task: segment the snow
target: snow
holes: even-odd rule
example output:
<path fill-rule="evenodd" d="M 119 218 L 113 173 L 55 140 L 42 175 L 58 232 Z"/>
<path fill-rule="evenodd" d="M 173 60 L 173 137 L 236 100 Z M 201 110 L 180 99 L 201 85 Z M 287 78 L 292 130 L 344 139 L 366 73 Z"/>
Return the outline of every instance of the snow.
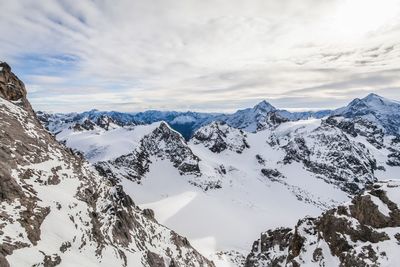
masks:
<path fill-rule="evenodd" d="M 387 190 L 386 195 L 387 193 L 387 196 L 392 202 L 397 203 L 398 203 L 398 206 L 400 206 L 400 196 L 398 188 L 397 190 Z M 393 187 L 395 189 L 399 187 L 400 187 L 399 181 L 395 180 L 392 182 L 389 181 L 389 185 L 390 183 Z M 394 185 L 391 184 L 393 183 Z"/>
<path fill-rule="evenodd" d="M 377 206 L 379 211 L 384 215 L 388 217 L 390 217 L 390 215 L 389 215 L 391 211 L 390 210 L 386 204 L 382 202 L 379 198 L 372 195 L 370 195 L 370 197 L 373 203 Z"/>
<path fill-rule="evenodd" d="M 149 125 L 139 125 L 135 127 L 117 127 L 107 131 L 97 126 L 94 130 L 86 131 L 75 131 L 71 129 L 65 129 L 57 135 L 57 139 L 61 141 L 65 140 L 68 147 L 81 151 L 90 162 L 94 163 L 100 161 L 104 161 L 116 158 L 120 156 L 131 152 L 138 146 L 141 139 L 160 125 L 160 121 Z"/>
<path fill-rule="evenodd" d="M 275 131 L 275 135 L 282 136 L 287 135 L 295 133 L 298 134 L 302 134 L 309 133 L 321 126 L 321 119 L 309 119 L 307 120 L 302 120 L 283 123 L 283 124 L 279 125 Z"/>
<path fill-rule="evenodd" d="M 182 176 L 167 162 L 161 162 L 156 165 L 152 165 L 149 175 L 145 178 L 140 186 L 128 181 L 123 182 L 124 187 L 135 199 L 137 204 L 143 208 L 150 208 L 154 210 L 158 221 L 188 238 L 193 246 L 206 255 L 222 250 L 233 249 L 241 251 L 248 251 L 254 238 L 267 227 L 274 227 L 293 224 L 299 216 L 306 214 L 315 215 L 320 214 L 320 209 L 300 202 L 294 197 L 285 193 L 286 189 L 279 185 L 269 187 L 256 179 L 248 181 L 247 185 L 229 186 L 220 190 L 205 192 L 188 184 Z M 238 176 L 234 178 L 239 179 L 243 182 Z"/>

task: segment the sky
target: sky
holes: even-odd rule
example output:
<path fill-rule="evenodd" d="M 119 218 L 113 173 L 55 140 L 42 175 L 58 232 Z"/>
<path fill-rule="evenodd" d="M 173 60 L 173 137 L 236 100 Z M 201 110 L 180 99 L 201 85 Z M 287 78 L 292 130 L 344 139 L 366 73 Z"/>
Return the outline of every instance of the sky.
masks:
<path fill-rule="evenodd" d="M 95 108 L 100 110 L 141 111 L 149 109 L 230 112 L 240 108 L 252 106 L 264 99 L 279 108 L 303 110 L 341 107 L 356 97 L 363 97 L 371 92 L 400 101 L 400 0 L 154 0 L 39 0 L 0 0 L 0 60 L 8 62 L 16 73 L 26 84 L 29 99 L 35 109 L 57 112 L 83 111 Z"/>

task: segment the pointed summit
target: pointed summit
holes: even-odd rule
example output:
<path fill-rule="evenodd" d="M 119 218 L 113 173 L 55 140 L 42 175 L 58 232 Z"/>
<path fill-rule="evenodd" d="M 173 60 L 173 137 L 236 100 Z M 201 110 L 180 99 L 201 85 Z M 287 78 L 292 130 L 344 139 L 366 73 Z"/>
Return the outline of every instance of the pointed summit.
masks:
<path fill-rule="evenodd" d="M 276 110 L 276 108 L 270 104 L 270 103 L 265 100 L 262 101 L 257 104 L 257 105 L 253 107 L 254 110 L 267 111 L 267 112 Z"/>
<path fill-rule="evenodd" d="M 395 107 L 396 109 L 400 107 L 400 103 L 396 101 L 385 98 L 374 93 L 370 93 L 365 97 L 361 99 L 356 98 L 356 99 L 351 102 L 348 106 L 348 107 L 352 107 L 352 109 L 368 109 L 369 111 L 382 112 L 392 112 L 392 108 Z"/>
<path fill-rule="evenodd" d="M 363 100 L 374 99 L 384 99 L 384 98 L 374 93 L 372 93 L 368 94 L 364 99 L 363 97 Z"/>
<path fill-rule="evenodd" d="M 370 105 L 399 105 L 400 103 L 396 101 L 388 99 L 384 97 L 378 95 L 374 93 L 371 93 L 365 97 L 361 99 L 364 103 L 366 103 Z"/>

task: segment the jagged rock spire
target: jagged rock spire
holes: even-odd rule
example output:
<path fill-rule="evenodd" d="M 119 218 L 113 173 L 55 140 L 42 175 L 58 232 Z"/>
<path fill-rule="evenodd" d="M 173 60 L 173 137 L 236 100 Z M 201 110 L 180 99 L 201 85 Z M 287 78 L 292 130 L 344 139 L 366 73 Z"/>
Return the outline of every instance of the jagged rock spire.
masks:
<path fill-rule="evenodd" d="M 24 83 L 11 71 L 11 67 L 5 62 L 0 62 L 0 97 L 1 97 L 9 101 L 18 102 L 19 105 L 30 111 L 32 110 L 31 106 L 26 98 L 27 92 Z"/>

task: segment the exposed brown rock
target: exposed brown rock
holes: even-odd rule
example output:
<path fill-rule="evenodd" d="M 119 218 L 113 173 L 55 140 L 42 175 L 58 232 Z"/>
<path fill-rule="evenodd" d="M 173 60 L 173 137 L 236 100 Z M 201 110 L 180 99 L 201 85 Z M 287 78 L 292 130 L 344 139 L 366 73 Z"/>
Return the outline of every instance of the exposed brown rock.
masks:
<path fill-rule="evenodd" d="M 327 211 L 317 218 L 306 218 L 299 221 L 294 230 L 282 229 L 270 230 L 262 234 L 260 239 L 254 243 L 252 250 L 246 261 L 246 267 L 277 266 L 299 266 L 303 264 L 319 266 L 326 266 L 325 258 L 335 256 L 340 262 L 341 267 L 363 266 L 368 267 L 380 266 L 379 259 L 389 257 L 386 252 L 379 248 L 381 242 L 393 240 L 389 236 L 392 230 L 385 232 L 385 228 L 392 229 L 400 226 L 400 219 L 398 206 L 388 198 L 386 191 L 399 189 L 399 184 L 394 182 L 382 182 L 373 185 L 365 192 L 354 197 L 351 203 L 346 206 L 341 206 Z M 372 201 L 371 197 L 377 197 L 390 210 L 389 215 L 382 214 L 377 205 Z M 313 262 L 304 262 L 304 255 L 309 250 L 312 254 Z M 318 246 L 319 242 L 323 242 L 329 246 L 329 252 Z M 395 239 L 400 240 L 400 234 L 394 234 Z M 400 242 L 391 242 L 395 246 L 399 246 Z M 398 255 L 389 255 L 394 258 Z M 279 251 L 275 250 L 279 246 Z"/>
<path fill-rule="evenodd" d="M 1 97 L 9 101 L 21 101 L 20 105 L 24 107 L 28 110 L 33 111 L 29 103 L 26 98 L 27 92 L 24 83 L 11 71 L 11 67 L 5 62 L 0 62 L 0 97 Z"/>

